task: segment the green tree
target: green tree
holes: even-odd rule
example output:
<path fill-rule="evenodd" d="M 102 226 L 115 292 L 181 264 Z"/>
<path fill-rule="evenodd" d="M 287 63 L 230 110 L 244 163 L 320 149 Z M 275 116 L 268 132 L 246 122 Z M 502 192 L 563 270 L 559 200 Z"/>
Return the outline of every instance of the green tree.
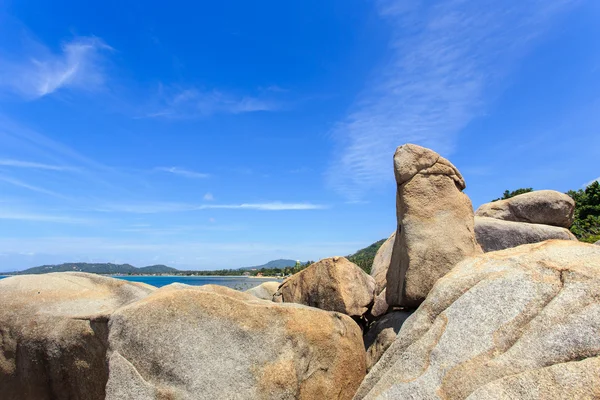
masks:
<path fill-rule="evenodd" d="M 387 239 L 383 239 L 365 248 L 360 250 L 353 254 L 348 256 L 348 260 L 352 262 L 358 266 L 362 269 L 368 274 L 371 272 L 373 261 L 377 252 L 386 240 Z"/>
<path fill-rule="evenodd" d="M 508 199 L 524 193 L 532 192 L 534 190 L 531 188 L 521 188 L 514 191 L 505 190 L 502 197 L 492 200 L 492 202 Z"/>
<path fill-rule="evenodd" d="M 575 191 L 572 190 L 567 193 L 575 202 L 574 222 L 571 227 L 571 231 L 579 240 L 592 243 L 600 240 L 600 183 L 595 181 L 583 190 L 582 189 Z"/>

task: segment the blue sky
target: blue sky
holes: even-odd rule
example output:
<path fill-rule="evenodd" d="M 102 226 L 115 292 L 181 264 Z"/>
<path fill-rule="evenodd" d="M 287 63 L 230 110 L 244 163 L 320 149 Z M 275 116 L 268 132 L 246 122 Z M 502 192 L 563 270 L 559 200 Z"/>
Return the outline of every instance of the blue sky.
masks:
<path fill-rule="evenodd" d="M 73 261 L 131 263 L 138 266 L 162 263 L 180 268 L 207 269 L 258 265 L 275 258 L 313 259 L 350 253 L 388 235 L 395 229 L 395 188 L 392 166 L 393 149 L 407 141 L 430 147 L 449 158 L 464 174 L 474 207 L 519 186 L 565 191 L 582 187 L 600 176 L 600 3 L 592 0 L 420 1 L 305 0 L 299 1 L 146 2 L 0 1 L 0 272 L 49 263 Z"/>

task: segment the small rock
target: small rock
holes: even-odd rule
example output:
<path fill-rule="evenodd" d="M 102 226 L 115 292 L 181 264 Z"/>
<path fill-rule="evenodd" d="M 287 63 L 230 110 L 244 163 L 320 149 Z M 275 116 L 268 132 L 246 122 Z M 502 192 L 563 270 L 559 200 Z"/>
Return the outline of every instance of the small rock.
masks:
<path fill-rule="evenodd" d="M 377 286 L 376 290 L 376 294 L 380 294 L 386 287 L 386 277 L 391 261 L 394 242 L 395 242 L 396 232 L 394 232 L 383 244 L 378 251 L 374 259 L 370 275 L 374 278 Z"/>
<path fill-rule="evenodd" d="M 280 282 L 265 282 L 257 286 L 246 291 L 246 293 L 250 294 L 260 299 L 267 300 L 273 300 L 273 296 L 277 291 L 280 285 Z"/>
<path fill-rule="evenodd" d="M 413 313 L 406 311 L 396 311 L 385 315 L 375 322 L 364 337 L 366 353 L 367 371 L 371 369 L 395 340 L 397 335 L 405 321 Z"/>

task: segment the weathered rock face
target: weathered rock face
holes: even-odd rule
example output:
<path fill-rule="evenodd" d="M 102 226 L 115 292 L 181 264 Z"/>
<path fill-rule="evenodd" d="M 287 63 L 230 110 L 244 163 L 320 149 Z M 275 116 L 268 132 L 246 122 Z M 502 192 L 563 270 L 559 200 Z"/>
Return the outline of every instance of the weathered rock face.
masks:
<path fill-rule="evenodd" d="M 239 293 L 253 300 L 228 296 L 229 290 L 207 291 L 192 287 L 161 288 L 148 297 L 119 310 L 110 317 L 110 345 L 109 378 L 106 391 L 106 400 L 187 399 L 347 399 L 352 397 L 365 374 L 365 356 L 360 327 L 349 317 L 338 313 L 328 312 L 296 304 L 279 304 L 257 299 L 245 293 Z"/>
<path fill-rule="evenodd" d="M 280 282 L 265 282 L 257 286 L 246 291 L 246 293 L 250 294 L 260 299 L 267 300 L 273 300 L 273 296 L 277 291 L 280 285 Z"/>
<path fill-rule="evenodd" d="M 373 302 L 375 290 L 375 280 L 364 272 L 357 266 L 343 257 L 334 257 L 321 260 L 286 280 L 278 290 L 284 303 L 295 303 L 302 304 L 328 311 L 336 311 L 352 316 L 362 316 Z"/>
<path fill-rule="evenodd" d="M 475 231 L 477 241 L 483 250 L 485 252 L 502 250 L 519 246 L 525 244 L 537 243 L 552 239 L 567 240 L 578 240 L 568 229 L 554 226 L 519 222 L 514 222 L 484 217 L 475 217 Z"/>
<path fill-rule="evenodd" d="M 0 280 L 0 398 L 8 400 L 80 399 L 104 399 L 108 372 L 106 363 L 107 339 L 107 318 L 118 308 L 145 297 L 157 288 L 148 285 L 84 273 L 64 272 L 41 275 L 27 275 L 8 278 Z"/>
<path fill-rule="evenodd" d="M 506 200 L 501 200 L 484 204 L 478 208 L 475 215 L 481 217 L 487 217 L 510 221 L 550 225 L 568 228 L 572 225 L 575 203 L 573 199 L 566 194 L 551 190 L 541 190 L 515 196 Z"/>
<path fill-rule="evenodd" d="M 367 372 L 371 369 L 395 340 L 398 332 L 405 321 L 413 312 L 403 311 L 396 311 L 385 315 L 372 325 L 364 338 L 366 352 Z"/>
<path fill-rule="evenodd" d="M 595 241 L 595 245 L 600 245 L 600 240 L 596 242 Z"/>
<path fill-rule="evenodd" d="M 395 172 L 397 184 L 397 206 L 398 228 L 390 266 L 387 275 L 387 301 L 389 305 L 395 306 L 416 307 L 423 301 L 436 281 L 447 273 L 458 262 L 470 255 L 479 254 L 481 250 L 475 240 L 473 210 L 470 200 L 462 191 L 465 187 L 465 183 L 460 173 L 450 162 L 431 150 L 416 145 L 409 144 L 398 147 L 394 157 Z"/>
<path fill-rule="evenodd" d="M 394 232 L 384 243 L 377 252 L 375 257 L 373 263 L 370 275 L 375 279 L 376 285 L 376 294 L 380 294 L 386 287 L 386 277 L 389 266 L 390 266 L 394 242 L 395 242 L 396 232 Z"/>
<path fill-rule="evenodd" d="M 384 289 L 380 294 L 375 297 L 374 305 L 371 309 L 370 314 L 371 317 L 375 317 L 375 318 L 379 317 L 383 315 L 388 311 L 389 307 L 386 300 L 386 289 Z"/>
<path fill-rule="evenodd" d="M 469 258 L 461 262 L 448 274 L 439 280 L 423 304 L 403 325 L 395 341 L 365 379 L 355 398 L 360 399 L 408 398 L 421 399 L 480 399 L 597 398 L 600 394 L 600 334 L 600 247 L 569 241 L 547 241 Z"/>

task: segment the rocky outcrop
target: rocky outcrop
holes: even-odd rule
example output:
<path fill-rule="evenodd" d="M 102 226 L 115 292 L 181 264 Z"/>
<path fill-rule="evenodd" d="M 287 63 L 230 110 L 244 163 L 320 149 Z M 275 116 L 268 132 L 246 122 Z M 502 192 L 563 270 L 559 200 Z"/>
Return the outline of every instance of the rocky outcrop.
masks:
<path fill-rule="evenodd" d="M 370 275 L 375 279 L 376 285 L 376 294 L 380 294 L 386 287 L 386 277 L 389 266 L 391 262 L 392 253 L 396 235 L 395 231 L 383 244 L 377 252 L 374 259 L 372 266 Z"/>
<path fill-rule="evenodd" d="M 246 291 L 246 293 L 250 294 L 260 299 L 267 300 L 273 300 L 273 296 L 277 291 L 280 285 L 280 282 L 265 282 L 257 286 Z"/>
<path fill-rule="evenodd" d="M 566 194 L 551 190 L 540 190 L 519 195 L 505 200 L 501 200 L 484 204 L 478 208 L 475 215 L 481 217 L 488 217 L 507 221 L 520 222 L 549 225 L 568 228 L 572 225 L 575 203 L 573 199 Z"/>
<path fill-rule="evenodd" d="M 350 316 L 361 316 L 365 314 L 374 301 L 375 286 L 375 280 L 364 272 L 356 265 L 343 257 L 334 257 L 321 260 L 284 281 L 278 291 L 284 303 L 296 303 L 318 308 L 323 310 L 340 312 Z"/>
<path fill-rule="evenodd" d="M 578 240 L 568 229 L 554 226 L 519 222 L 514 222 L 484 217 L 475 217 L 475 231 L 477 241 L 483 250 L 485 252 L 502 250 L 519 246 L 525 244 L 537 243 L 552 239 L 567 240 Z"/>
<path fill-rule="evenodd" d="M 475 240 L 473 211 L 470 199 L 462 191 L 465 187 L 465 182 L 459 171 L 450 162 L 431 150 L 416 145 L 406 144 L 397 149 L 394 158 L 395 173 L 397 184 L 397 209 L 398 227 L 390 266 L 387 275 L 387 303 L 392 306 L 402 306 L 416 308 L 425 298 L 436 281 L 447 273 L 458 262 L 468 256 L 482 252 Z"/>
<path fill-rule="evenodd" d="M 107 320 L 116 309 L 145 297 L 156 289 L 152 286 L 84 273 L 65 272 L 40 275 L 26 275 L 0 279 L 0 398 L 8 400 L 82 399 L 104 399 L 108 372 L 106 360 L 108 327 Z"/>
<path fill-rule="evenodd" d="M 109 341 L 110 347 L 109 364 L 110 374 L 106 391 L 106 400 L 127 399 L 131 400 L 162 399 L 348 399 L 352 397 L 365 374 L 365 356 L 360 327 L 350 318 L 342 314 L 324 311 L 296 304 L 279 304 L 257 299 L 245 293 L 239 294 L 249 297 L 230 296 L 232 290 L 207 291 L 194 287 L 178 287 L 174 288 L 164 287 L 142 300 L 120 309 L 111 316 Z"/>
<path fill-rule="evenodd" d="M 595 241 L 595 245 L 599 245 L 600 247 L 600 240 L 596 242 Z"/>
<path fill-rule="evenodd" d="M 597 398 L 600 394 L 600 334 L 600 247 L 571 241 L 548 241 L 518 247 L 466 259 L 438 281 L 423 304 L 403 325 L 395 341 L 366 377 L 355 399 L 413 398 L 418 399 L 480 399 Z"/>
<path fill-rule="evenodd" d="M 364 337 L 366 353 L 367 372 L 371 369 L 395 340 L 398 332 L 405 321 L 412 313 L 407 311 L 396 311 L 385 315 L 374 323 Z"/>

